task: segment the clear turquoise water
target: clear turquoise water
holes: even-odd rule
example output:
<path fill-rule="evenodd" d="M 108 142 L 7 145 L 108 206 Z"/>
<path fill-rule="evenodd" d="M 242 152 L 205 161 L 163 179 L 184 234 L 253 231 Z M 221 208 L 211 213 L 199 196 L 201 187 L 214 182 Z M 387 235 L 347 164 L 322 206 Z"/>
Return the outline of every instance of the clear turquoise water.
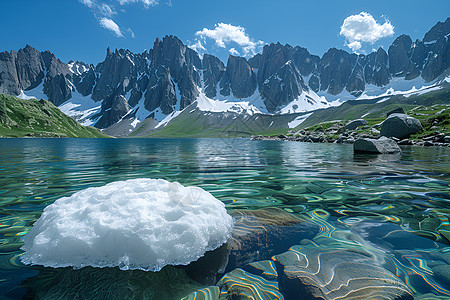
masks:
<path fill-rule="evenodd" d="M 330 214 L 329 225 L 335 227 L 344 226 L 365 220 L 372 220 L 397 226 L 435 243 L 436 247 L 445 251 L 450 243 L 443 235 L 450 230 L 448 224 L 450 212 L 450 148 L 435 148 L 406 147 L 402 155 L 353 155 L 352 145 L 322 144 L 270 141 L 252 141 L 248 139 L 0 139 L 0 298 L 20 298 L 26 294 L 26 289 L 42 279 L 40 275 L 45 273 L 48 280 L 57 275 L 41 267 L 30 267 L 22 265 L 19 260 L 22 236 L 28 231 L 47 205 L 59 198 L 89 187 L 100 186 L 110 182 L 135 178 L 161 178 L 190 186 L 200 186 L 225 203 L 228 209 L 252 209 L 266 207 L 279 207 L 293 213 L 307 213 L 320 208 Z M 450 287 L 430 275 L 428 280 L 420 280 L 412 276 L 400 275 L 418 293 L 434 293 L 442 296 Z M 416 273 L 426 269 L 404 259 L 404 265 L 412 264 Z"/>

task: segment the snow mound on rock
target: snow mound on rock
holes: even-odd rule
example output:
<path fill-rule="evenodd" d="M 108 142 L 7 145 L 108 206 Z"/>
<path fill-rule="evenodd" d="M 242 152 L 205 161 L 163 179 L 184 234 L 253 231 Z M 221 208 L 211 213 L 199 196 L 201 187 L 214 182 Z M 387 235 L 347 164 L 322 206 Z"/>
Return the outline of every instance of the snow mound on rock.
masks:
<path fill-rule="evenodd" d="M 123 270 L 134 269 L 157 271 L 167 265 L 185 265 L 200 258 L 206 252 L 214 249 L 225 243 L 231 235 L 233 224 L 231 216 L 227 214 L 224 204 L 209 193 L 198 187 L 185 187 L 176 182 L 171 183 L 161 179 L 134 179 L 125 181 L 114 182 L 101 187 L 84 189 L 68 197 L 61 198 L 45 208 L 43 214 L 24 238 L 24 245 L 21 249 L 27 252 L 20 259 L 26 264 L 54 267 L 64 267 L 71 266 L 78 268 L 87 266 L 100 267 L 118 267 Z"/>

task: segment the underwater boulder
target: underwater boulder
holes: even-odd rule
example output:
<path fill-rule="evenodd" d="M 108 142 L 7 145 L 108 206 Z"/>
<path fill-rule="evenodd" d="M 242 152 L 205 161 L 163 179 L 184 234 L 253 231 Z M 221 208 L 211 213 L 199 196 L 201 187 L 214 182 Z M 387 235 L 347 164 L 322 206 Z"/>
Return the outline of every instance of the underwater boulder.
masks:
<path fill-rule="evenodd" d="M 382 263 L 369 253 L 335 242 L 325 245 L 318 244 L 311 241 L 304 241 L 304 244 L 292 246 L 290 250 L 275 257 L 277 262 L 283 264 L 283 272 L 281 276 L 280 290 L 287 299 L 362 299 L 414 299 L 413 295 L 406 284 L 382 266 Z"/>
<path fill-rule="evenodd" d="M 231 213 L 235 222 L 232 236 L 226 244 L 230 252 L 229 260 L 227 270 L 231 270 L 251 262 L 268 259 L 275 254 L 285 251 L 294 243 L 298 243 L 304 239 L 311 239 L 319 232 L 320 226 L 299 215 L 290 213 L 278 208 L 263 208 L 265 209 L 235 211 Z"/>

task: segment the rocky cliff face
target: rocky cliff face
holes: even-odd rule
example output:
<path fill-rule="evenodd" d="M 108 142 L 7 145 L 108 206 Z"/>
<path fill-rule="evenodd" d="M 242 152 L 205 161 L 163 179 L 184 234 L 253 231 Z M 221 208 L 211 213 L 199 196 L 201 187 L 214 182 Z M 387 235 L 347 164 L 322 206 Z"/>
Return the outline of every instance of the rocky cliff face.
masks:
<path fill-rule="evenodd" d="M 39 89 L 57 106 L 69 100 L 84 97 L 97 104 L 98 110 L 89 116 L 96 127 L 105 128 L 124 118 L 141 116 L 138 118 L 153 117 L 159 120 L 175 111 L 182 110 L 194 102 L 202 91 L 209 98 L 229 98 L 237 101 L 256 95 L 262 100 L 268 112 L 277 113 L 285 106 L 296 101 L 294 106 L 302 106 L 302 99 L 307 99 L 307 107 L 314 108 L 317 100 L 310 94 L 331 95 L 344 95 L 357 97 L 366 91 L 369 84 L 381 87 L 388 85 L 394 78 L 406 81 L 421 77 L 428 82 L 433 81 L 450 67 L 450 18 L 443 22 L 439 22 L 420 40 L 413 41 L 408 35 L 401 35 L 392 43 L 387 52 L 381 48 L 367 55 L 358 55 L 334 48 L 330 49 L 321 57 L 309 53 L 307 49 L 278 43 L 265 46 L 262 52 L 249 59 L 230 55 L 226 65 L 214 56 L 206 54 L 201 58 L 196 52 L 185 45 L 175 36 L 166 36 L 161 40 L 157 38 L 151 50 L 136 54 L 124 49 L 116 50 L 107 49 L 105 60 L 96 66 L 74 61 L 65 64 L 49 51 L 41 52 L 29 46 L 17 51 L 0 53 L 0 93 L 19 95 L 23 91 Z"/>

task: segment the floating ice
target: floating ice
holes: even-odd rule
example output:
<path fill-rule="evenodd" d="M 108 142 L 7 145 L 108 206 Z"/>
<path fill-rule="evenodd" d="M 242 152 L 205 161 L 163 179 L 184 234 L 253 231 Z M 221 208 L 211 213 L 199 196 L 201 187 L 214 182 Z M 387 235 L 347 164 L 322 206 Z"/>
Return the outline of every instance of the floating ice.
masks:
<path fill-rule="evenodd" d="M 232 217 L 227 214 L 224 204 L 203 189 L 196 187 L 185 187 L 176 182 L 172 183 L 161 179 L 134 179 L 107 184 L 102 187 L 84 189 L 68 197 L 61 198 L 45 208 L 43 214 L 24 238 L 25 244 L 21 249 L 27 252 L 21 257 L 22 263 L 52 267 L 63 267 L 72 266 L 78 269 L 85 266 L 102 267 L 118 267 L 123 270 L 134 269 L 157 271 L 167 265 L 185 265 L 200 258 L 205 252 L 219 247 L 230 237 L 233 225 Z"/>

